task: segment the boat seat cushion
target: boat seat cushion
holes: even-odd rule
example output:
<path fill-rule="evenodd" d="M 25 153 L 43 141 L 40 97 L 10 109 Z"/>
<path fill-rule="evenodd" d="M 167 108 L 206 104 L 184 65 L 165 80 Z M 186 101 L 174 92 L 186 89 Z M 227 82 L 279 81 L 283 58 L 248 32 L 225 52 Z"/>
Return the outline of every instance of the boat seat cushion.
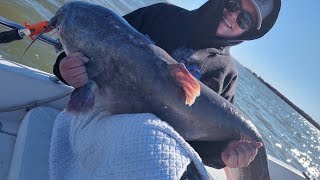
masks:
<path fill-rule="evenodd" d="M 10 169 L 9 173 L 8 180 L 42 180 L 49 179 L 49 154 L 52 131 L 53 125 L 56 118 L 60 111 L 52 108 L 46 107 L 39 107 L 29 111 L 23 119 L 19 129 Z M 222 170 L 216 170 L 210 167 L 209 173 L 216 179 L 225 179 L 225 175 Z"/>
<path fill-rule="evenodd" d="M 28 112 L 22 121 L 18 133 L 15 146 L 8 178 L 10 180 L 31 180 L 29 179 L 35 180 L 40 179 L 42 180 L 49 179 L 48 171 L 49 165 L 48 161 L 49 157 L 49 153 L 50 145 L 53 123 L 60 111 L 52 108 L 46 107 L 38 107 Z"/>

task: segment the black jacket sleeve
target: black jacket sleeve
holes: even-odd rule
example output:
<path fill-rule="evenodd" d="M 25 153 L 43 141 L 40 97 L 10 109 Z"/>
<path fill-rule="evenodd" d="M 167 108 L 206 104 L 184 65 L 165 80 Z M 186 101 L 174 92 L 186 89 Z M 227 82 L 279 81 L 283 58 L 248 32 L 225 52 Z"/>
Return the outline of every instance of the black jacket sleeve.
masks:
<path fill-rule="evenodd" d="M 59 80 L 60 80 L 64 83 L 68 85 L 69 85 L 62 77 L 60 73 L 60 71 L 59 66 L 61 61 L 65 56 L 66 58 L 66 56 L 65 52 L 62 52 L 57 58 L 57 59 L 53 67 L 53 72 L 55 76 L 59 78 Z"/>
<path fill-rule="evenodd" d="M 20 36 L 18 30 L 19 29 L 14 29 L 12 30 L 0 32 L 0 44 L 5 43 L 9 43 L 16 40 L 20 40 L 24 38 Z"/>

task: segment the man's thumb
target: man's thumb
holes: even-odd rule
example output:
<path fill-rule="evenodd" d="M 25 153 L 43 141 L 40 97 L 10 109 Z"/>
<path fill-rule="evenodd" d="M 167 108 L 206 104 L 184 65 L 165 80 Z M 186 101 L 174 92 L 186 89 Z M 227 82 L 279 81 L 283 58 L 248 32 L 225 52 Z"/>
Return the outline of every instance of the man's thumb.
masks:
<path fill-rule="evenodd" d="M 261 148 L 263 145 L 263 143 L 261 142 L 256 142 L 256 146 L 257 148 Z"/>

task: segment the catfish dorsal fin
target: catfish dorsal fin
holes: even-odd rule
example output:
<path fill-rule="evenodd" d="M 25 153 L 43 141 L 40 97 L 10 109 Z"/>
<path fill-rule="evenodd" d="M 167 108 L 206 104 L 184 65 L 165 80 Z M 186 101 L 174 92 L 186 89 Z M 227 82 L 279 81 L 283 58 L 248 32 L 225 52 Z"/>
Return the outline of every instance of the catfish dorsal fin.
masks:
<path fill-rule="evenodd" d="M 83 112 L 83 113 L 87 112 L 93 108 L 95 100 L 95 94 L 96 86 L 95 82 L 91 81 L 88 82 L 88 83 L 81 87 L 75 89 L 72 93 L 70 97 L 70 99 L 67 106 L 67 111 L 72 113 L 77 114 Z"/>
<path fill-rule="evenodd" d="M 198 82 L 186 68 L 183 63 L 179 63 L 177 64 L 170 64 L 169 67 L 169 71 L 171 75 L 176 81 L 178 85 L 182 86 L 186 96 L 186 99 L 185 104 L 190 106 L 194 103 L 196 99 L 200 94 L 200 85 Z"/>

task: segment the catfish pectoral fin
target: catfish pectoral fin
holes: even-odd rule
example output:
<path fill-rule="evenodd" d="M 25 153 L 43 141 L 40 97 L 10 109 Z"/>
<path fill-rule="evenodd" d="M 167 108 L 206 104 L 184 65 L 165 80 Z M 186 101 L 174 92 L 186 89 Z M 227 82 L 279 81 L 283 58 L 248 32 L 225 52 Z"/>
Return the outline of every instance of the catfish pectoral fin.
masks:
<path fill-rule="evenodd" d="M 177 63 L 179 64 L 170 64 L 169 67 L 169 71 L 171 75 L 176 81 L 178 85 L 182 86 L 186 96 L 186 99 L 185 104 L 190 106 L 194 103 L 196 99 L 200 94 L 200 85 L 198 82 L 191 74 L 182 63 Z"/>
<path fill-rule="evenodd" d="M 67 106 L 67 111 L 70 112 L 75 113 L 86 112 L 92 109 L 94 105 L 95 99 L 95 83 L 91 81 L 79 88 L 76 88 L 72 93 L 70 97 L 70 99 Z"/>

